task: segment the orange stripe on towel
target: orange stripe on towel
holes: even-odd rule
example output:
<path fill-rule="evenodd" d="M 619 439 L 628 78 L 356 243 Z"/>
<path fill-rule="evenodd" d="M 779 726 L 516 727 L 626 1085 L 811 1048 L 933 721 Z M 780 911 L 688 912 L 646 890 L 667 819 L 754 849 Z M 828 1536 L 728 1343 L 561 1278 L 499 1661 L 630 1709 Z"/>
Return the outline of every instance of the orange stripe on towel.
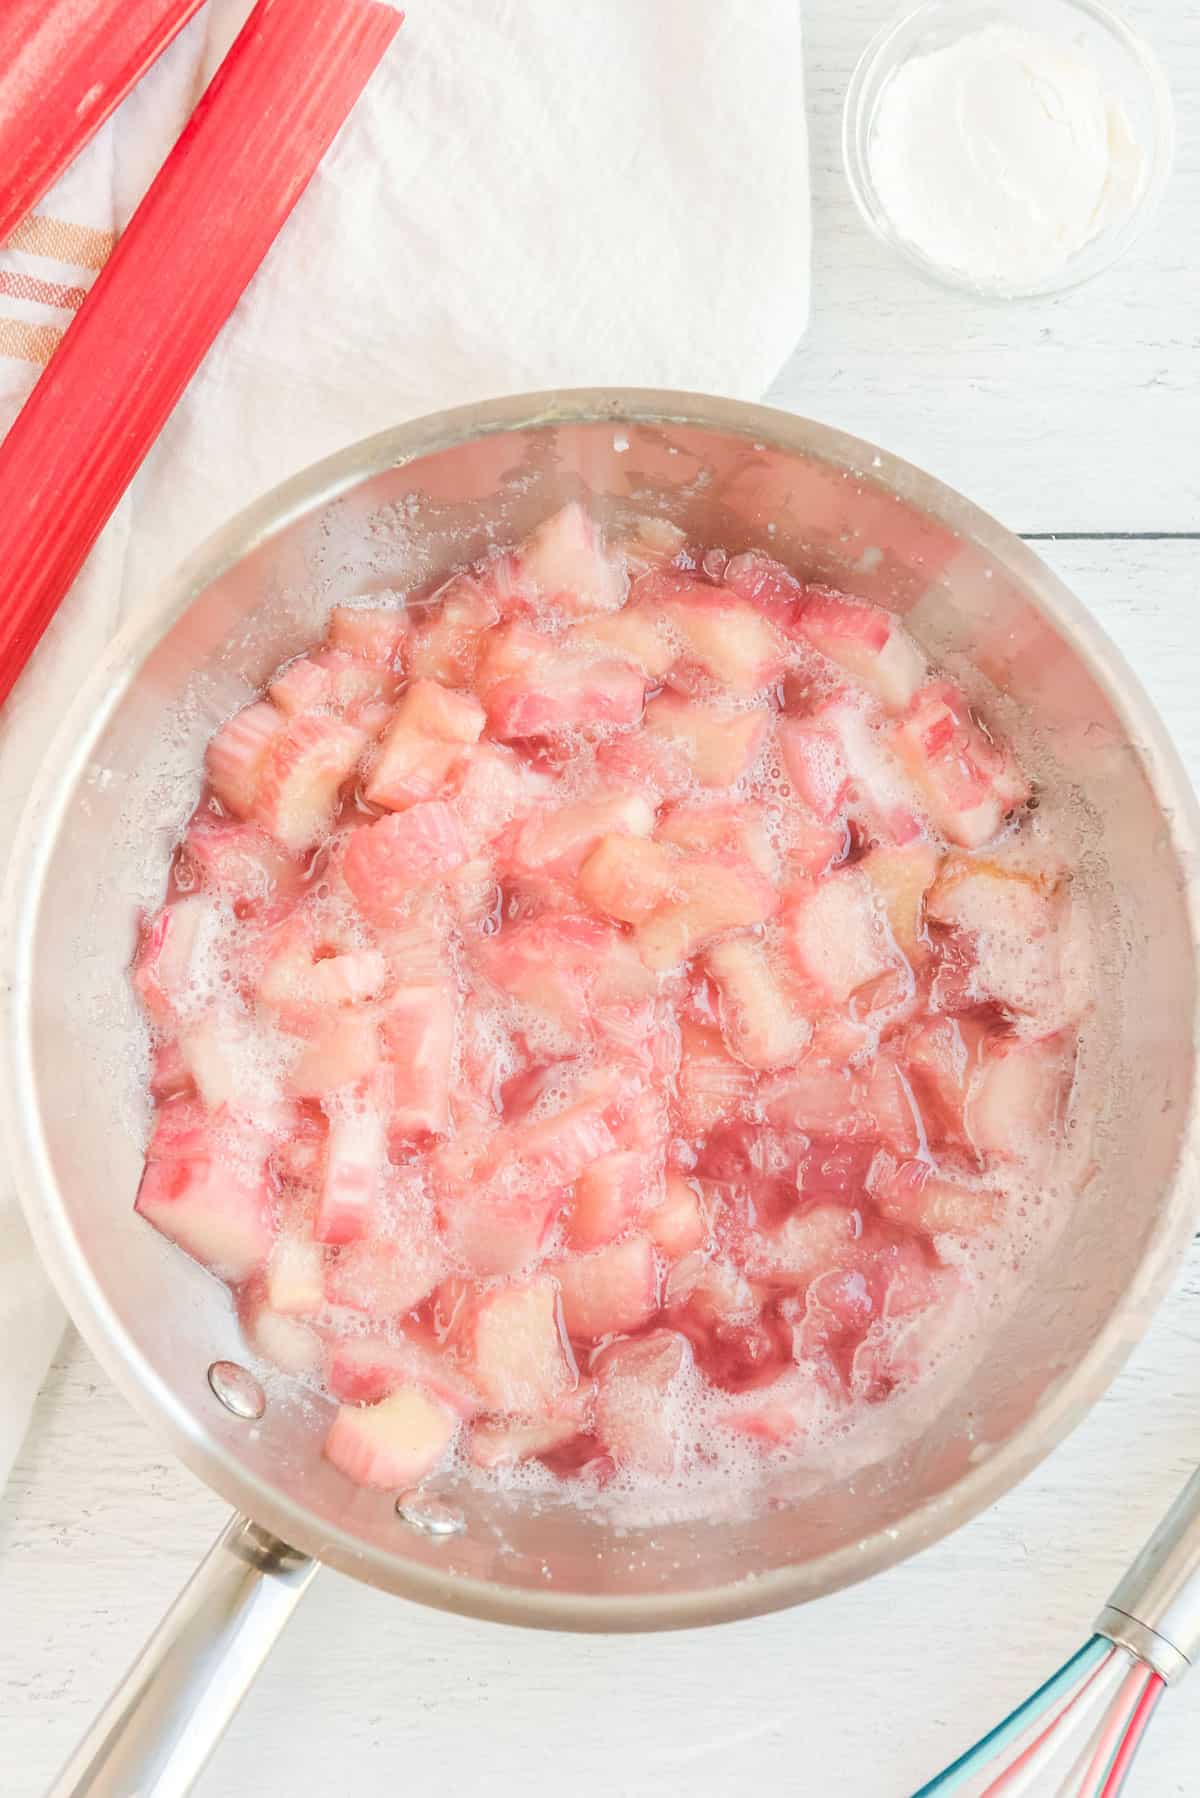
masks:
<path fill-rule="evenodd" d="M 49 362 L 64 335 L 63 329 L 0 316 L 0 354 L 22 359 L 43 365 Z"/>
<path fill-rule="evenodd" d="M 98 270 L 103 267 L 116 241 L 114 233 L 38 215 L 30 215 L 20 222 L 9 236 L 4 247 L 72 264 L 85 269 Z"/>

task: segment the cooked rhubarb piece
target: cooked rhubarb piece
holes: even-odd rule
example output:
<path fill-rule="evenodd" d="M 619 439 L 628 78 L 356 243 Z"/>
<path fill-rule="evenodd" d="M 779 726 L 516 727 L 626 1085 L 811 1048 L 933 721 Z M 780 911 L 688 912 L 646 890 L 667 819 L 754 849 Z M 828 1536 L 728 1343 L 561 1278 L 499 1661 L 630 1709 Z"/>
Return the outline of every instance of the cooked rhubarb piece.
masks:
<path fill-rule="evenodd" d="M 658 1271 L 654 1245 L 649 1236 L 633 1235 L 590 1253 L 550 1265 L 561 1290 L 563 1317 L 569 1337 L 594 1341 L 612 1334 L 637 1331 L 657 1310 Z"/>
<path fill-rule="evenodd" d="M 785 643 L 780 634 L 762 612 L 729 591 L 702 583 L 671 580 L 672 595 L 660 601 L 661 614 L 683 643 L 685 657 L 714 681 L 737 693 L 753 693 L 771 684 L 780 675 L 785 659 Z M 653 576 L 639 587 L 639 598 L 646 601 Z"/>
<path fill-rule="evenodd" d="M 474 675 L 482 644 L 488 631 L 501 618 L 501 607 L 491 581 L 464 575 L 449 580 L 428 606 L 412 613 L 408 653 L 412 676 L 440 681 L 448 686 L 465 685 Z"/>
<path fill-rule="evenodd" d="M 359 1407 L 341 1406 L 324 1443 L 324 1455 L 337 1469 L 357 1484 L 387 1489 L 415 1486 L 442 1461 L 454 1435 L 455 1422 L 446 1410 L 417 1389 L 399 1391 L 376 1404 Z"/>
<path fill-rule="evenodd" d="M 454 1332 L 467 1370 L 489 1409 L 536 1418 L 551 1410 L 576 1383 L 577 1375 L 565 1344 L 557 1284 L 545 1275 L 488 1290 L 475 1299 Z"/>
<path fill-rule="evenodd" d="M 275 1238 L 274 1199 L 267 1171 L 269 1143 L 264 1136 L 227 1115 L 211 1115 L 196 1101 L 175 1100 L 161 1109 L 150 1143 L 136 1208 L 154 1226 L 222 1278 L 239 1282 L 267 1260 Z"/>
<path fill-rule="evenodd" d="M 775 886 L 747 863 L 715 856 L 684 858 L 675 865 L 666 895 L 654 911 L 637 926 L 635 937 L 640 955 L 647 966 L 659 974 L 676 968 L 716 937 L 728 931 L 759 925 L 774 915 L 781 901 Z"/>
<path fill-rule="evenodd" d="M 929 1235 L 942 1234 L 972 1236 L 990 1227 L 999 1215 L 999 1201 L 993 1191 L 946 1178 L 936 1173 L 927 1161 L 905 1161 L 874 1187 L 874 1196 L 883 1216 Z"/>
<path fill-rule="evenodd" d="M 320 1198 L 314 1233 L 319 1243 L 346 1244 L 369 1234 L 380 1201 L 386 1161 L 386 1142 L 383 1122 L 378 1112 L 365 1103 L 353 1106 L 331 1119 Z"/>
<path fill-rule="evenodd" d="M 241 918 L 254 917 L 268 923 L 280 920 L 299 900 L 303 891 L 303 870 L 299 862 L 256 825 L 227 820 L 203 813 L 191 822 L 181 848 L 181 860 L 203 891 L 229 903 Z"/>
<path fill-rule="evenodd" d="M 610 837 L 648 838 L 655 824 L 655 806 L 641 793 L 616 794 L 605 798 L 576 802 L 552 811 L 537 810 L 516 828 L 504 859 L 506 873 L 515 874 L 547 873 L 563 878 L 573 878 L 598 845 Z"/>
<path fill-rule="evenodd" d="M 581 618 L 566 635 L 572 646 L 593 654 L 618 656 L 629 661 L 650 680 L 658 680 L 670 670 L 678 654 L 668 634 L 652 611 L 633 606 L 628 606 L 617 612 L 597 613 Z"/>
<path fill-rule="evenodd" d="M 382 668 L 395 671 L 401 664 L 409 634 L 409 617 L 401 607 L 368 606 L 356 603 L 334 606 L 330 616 L 327 638 L 330 647 Z"/>
<path fill-rule="evenodd" d="M 934 824 L 954 843 L 976 849 L 996 835 L 1006 816 L 1028 798 L 1029 788 L 1009 751 L 987 734 L 972 712 L 963 694 L 946 682 L 933 682 L 918 691 L 896 729 L 896 746 L 920 788 Z"/>
<path fill-rule="evenodd" d="M 861 865 L 881 903 L 894 942 L 912 966 L 917 968 L 928 958 L 929 946 L 925 925 L 925 899 L 938 871 L 939 857 L 935 848 L 925 840 L 920 839 L 904 845 L 878 845 L 864 857 Z"/>
<path fill-rule="evenodd" d="M 648 1234 L 665 1258 L 674 1261 L 702 1248 L 710 1238 L 711 1228 L 703 1203 L 693 1186 L 676 1173 L 667 1177 L 665 1196 L 646 1216 L 645 1225 Z"/>
<path fill-rule="evenodd" d="M 456 870 L 468 857 L 460 823 L 452 810 L 441 801 L 429 801 L 356 828 L 346 848 L 343 865 L 345 879 L 364 916 L 371 922 L 383 926 L 403 922 L 410 893 Z"/>
<path fill-rule="evenodd" d="M 597 1366 L 596 1433 L 619 1465 L 658 1475 L 670 1474 L 678 1464 L 680 1431 L 684 1420 L 671 1417 L 670 1399 L 687 1378 L 692 1358 L 685 1337 L 662 1329 L 636 1341 L 614 1343 L 602 1356 Z"/>
<path fill-rule="evenodd" d="M 456 1041 L 457 997 L 449 983 L 401 987 L 381 1010 L 380 1023 L 384 1057 L 391 1068 L 393 1083 L 388 1122 L 391 1134 L 404 1137 L 439 1136 L 448 1130 L 450 1087 Z"/>
<path fill-rule="evenodd" d="M 896 619 L 873 605 L 852 599 L 831 589 L 809 586 L 795 627 L 810 644 L 861 684 L 891 712 L 903 712 L 926 676 L 926 658 Z"/>
<path fill-rule="evenodd" d="M 698 782 L 706 788 L 723 788 L 734 784 L 746 773 L 763 743 L 769 716 L 765 709 L 729 709 L 713 703 L 690 700 L 665 691 L 646 705 L 644 726 L 647 733 L 678 752 Z"/>
<path fill-rule="evenodd" d="M 369 739 L 360 727 L 329 717 L 303 715 L 290 720 L 269 744 L 258 773 L 252 815 L 288 851 L 299 852 L 314 846 L 331 829 L 340 791 L 354 772 Z"/>
<path fill-rule="evenodd" d="M 613 611 L 623 604 L 627 587 L 626 576 L 618 561 L 606 553 L 602 533 L 579 502 L 571 502 L 538 526 L 517 550 L 517 585 L 567 612 Z"/>
<path fill-rule="evenodd" d="M 544 737 L 587 726 L 632 724 L 641 715 L 646 678 L 626 659 L 593 657 L 582 651 L 567 650 L 555 639 L 524 625 L 514 624 L 493 635 L 480 664 L 476 685 L 486 706 L 489 729 L 501 741 Z"/>
<path fill-rule="evenodd" d="M 195 998 L 207 988 L 206 973 L 211 946 L 221 921 L 210 900 L 198 895 L 181 898 L 166 906 L 142 927 L 132 967 L 133 986 L 150 1021 L 163 1028 L 194 1007 Z"/>
<path fill-rule="evenodd" d="M 854 867 L 836 871 L 811 887 L 794 891 L 785 905 L 783 917 L 784 943 L 806 991 L 821 1005 L 843 1005 L 855 995 L 897 970 L 897 951 L 869 879 L 861 869 Z"/>
<path fill-rule="evenodd" d="M 756 1069 L 778 1068 L 798 1061 L 810 1039 L 813 1030 L 794 993 L 789 991 L 781 970 L 773 964 L 761 940 L 748 937 L 731 937 L 708 950 L 706 967 L 720 993 L 720 1017 L 722 1033 L 732 1053 Z"/>
<path fill-rule="evenodd" d="M 572 1249 L 584 1251 L 600 1247 L 623 1234 L 657 1193 L 655 1178 L 646 1154 L 633 1150 L 619 1149 L 598 1158 L 585 1167 L 576 1180 L 566 1227 L 567 1242 Z"/>
<path fill-rule="evenodd" d="M 473 695 L 452 690 L 433 680 L 417 678 L 408 686 L 395 709 L 366 782 L 364 792 L 370 803 L 395 811 L 441 794 L 464 764 L 471 746 L 477 742 L 485 725 L 484 711 Z"/>

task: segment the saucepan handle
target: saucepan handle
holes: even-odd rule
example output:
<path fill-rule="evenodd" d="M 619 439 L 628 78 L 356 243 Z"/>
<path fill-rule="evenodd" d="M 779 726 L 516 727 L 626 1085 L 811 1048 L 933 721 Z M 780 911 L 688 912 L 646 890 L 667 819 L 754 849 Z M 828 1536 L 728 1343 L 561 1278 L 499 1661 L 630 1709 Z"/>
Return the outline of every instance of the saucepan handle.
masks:
<path fill-rule="evenodd" d="M 319 1565 L 244 1517 L 233 1517 L 107 1703 L 50 1790 L 46 1798 L 184 1798 L 194 1784 Z"/>

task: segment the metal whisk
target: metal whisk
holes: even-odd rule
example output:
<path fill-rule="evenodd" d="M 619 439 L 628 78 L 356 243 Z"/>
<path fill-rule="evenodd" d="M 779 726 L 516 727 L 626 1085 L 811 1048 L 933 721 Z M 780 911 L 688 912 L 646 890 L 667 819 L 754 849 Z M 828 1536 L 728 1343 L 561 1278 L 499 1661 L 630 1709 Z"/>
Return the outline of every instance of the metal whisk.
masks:
<path fill-rule="evenodd" d="M 1101 1611 L 1093 1637 L 1032 1695 L 968 1751 L 914 1794 L 913 1798 L 1062 1798 L 1118 1798 L 1153 1712 L 1167 1687 L 1178 1683 L 1200 1653 L 1200 1469 L 1193 1476 Z"/>

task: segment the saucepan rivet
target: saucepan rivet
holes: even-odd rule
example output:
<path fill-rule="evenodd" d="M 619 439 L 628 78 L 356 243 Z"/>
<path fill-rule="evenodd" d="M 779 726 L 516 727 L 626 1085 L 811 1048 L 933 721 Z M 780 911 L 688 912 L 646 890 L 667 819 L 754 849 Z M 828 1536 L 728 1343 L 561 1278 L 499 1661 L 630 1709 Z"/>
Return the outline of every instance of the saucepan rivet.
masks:
<path fill-rule="evenodd" d="M 231 1414 L 244 1420 L 256 1420 L 262 1417 L 266 1408 L 266 1396 L 258 1380 L 247 1370 L 238 1364 L 227 1360 L 218 1360 L 211 1364 L 207 1372 L 208 1382 L 213 1393 Z"/>
<path fill-rule="evenodd" d="M 460 1512 L 437 1499 L 415 1492 L 401 1495 L 396 1501 L 395 1508 L 397 1515 L 411 1527 L 431 1537 L 446 1537 L 460 1533 L 466 1528 L 465 1520 Z"/>

